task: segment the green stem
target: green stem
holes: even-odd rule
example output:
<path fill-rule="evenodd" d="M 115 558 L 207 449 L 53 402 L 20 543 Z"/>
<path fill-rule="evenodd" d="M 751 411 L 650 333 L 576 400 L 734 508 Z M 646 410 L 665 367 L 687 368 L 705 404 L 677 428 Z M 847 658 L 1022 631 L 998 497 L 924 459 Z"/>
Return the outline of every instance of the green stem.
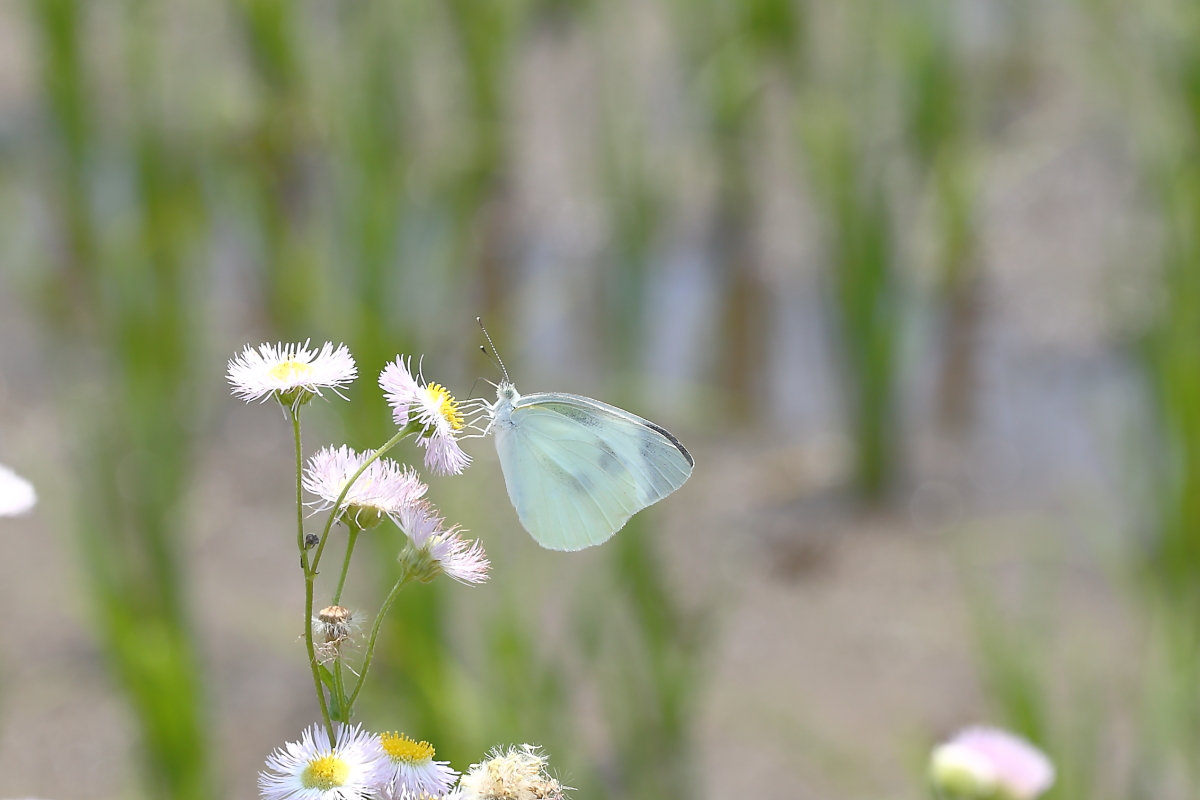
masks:
<path fill-rule="evenodd" d="M 336 589 L 332 599 L 331 605 L 335 606 L 339 605 L 345 584 L 352 555 L 357 538 L 361 530 L 355 522 L 347 517 L 347 523 L 349 530 L 349 536 L 342 569 Z"/>
<path fill-rule="evenodd" d="M 347 517 L 346 524 L 350 531 L 350 536 L 346 543 L 346 557 L 342 561 L 342 575 L 337 578 L 337 589 L 334 594 L 334 600 L 330 601 L 330 606 L 340 606 L 342 599 L 342 589 L 346 588 L 346 577 L 350 570 L 350 555 L 354 555 L 354 542 L 358 541 L 362 529 L 355 525 L 353 519 Z M 350 711 L 346 705 L 346 682 L 342 674 L 342 660 L 339 656 L 334 666 L 334 686 L 337 693 L 337 708 L 342 709 L 342 722 L 350 724 Z"/>
<path fill-rule="evenodd" d="M 291 414 L 295 445 L 296 465 L 298 545 L 301 565 L 305 575 L 306 590 L 305 595 L 304 637 L 311 670 L 323 720 L 331 747 L 336 746 L 336 738 L 319 672 L 312 632 L 312 622 L 315 569 L 309 566 L 308 553 L 305 547 L 302 483 L 303 469 L 303 459 L 299 407 L 291 409 Z"/>
<path fill-rule="evenodd" d="M 412 576 L 406 572 L 395 584 L 382 605 L 372 627 L 365 653 L 364 661 L 354 689 L 345 705 L 347 719 L 361 690 L 371 664 L 378 634 L 387 612 L 403 587 L 412 580 Z"/>
<path fill-rule="evenodd" d="M 351 715 L 350 710 L 346 705 L 346 695 L 343 674 L 343 662 L 340 654 L 336 661 L 334 672 L 335 679 L 334 681 L 338 698 L 339 706 L 342 710 L 343 723 L 348 725 L 351 721 Z"/>
<path fill-rule="evenodd" d="M 311 564 L 311 572 L 315 575 L 333 524 L 340 514 L 342 504 L 351 487 L 368 466 L 382 456 L 407 436 L 422 431 L 424 427 L 415 422 L 410 422 L 399 431 L 387 442 L 370 456 L 349 479 L 334 504 L 327 520 Z"/>

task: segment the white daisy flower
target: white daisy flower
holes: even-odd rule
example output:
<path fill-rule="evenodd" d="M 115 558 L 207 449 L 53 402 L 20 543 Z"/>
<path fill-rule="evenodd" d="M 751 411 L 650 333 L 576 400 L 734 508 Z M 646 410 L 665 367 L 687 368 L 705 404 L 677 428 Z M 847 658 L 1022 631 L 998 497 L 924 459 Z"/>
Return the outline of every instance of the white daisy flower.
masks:
<path fill-rule="evenodd" d="M 448 762 L 434 761 L 435 749 L 426 741 L 417 741 L 401 733 L 390 732 L 379 735 L 380 744 L 390 763 L 391 770 L 388 797 L 394 800 L 406 800 L 431 797 L 440 798 L 445 795 L 458 777 L 458 773 L 449 767 Z"/>
<path fill-rule="evenodd" d="M 233 388 L 234 395 L 248 402 L 275 397 L 285 406 L 294 410 L 316 396 L 320 396 L 322 388 L 329 388 L 341 396 L 339 390 L 357 378 L 357 367 L 345 344 L 335 348 L 328 342 L 318 351 L 309 349 L 307 340 L 304 344 L 262 344 L 256 349 L 248 345 L 244 352 L 229 361 L 227 378 Z"/>
<path fill-rule="evenodd" d="M 427 468 L 439 475 L 461 474 L 470 463 L 470 458 L 462 450 L 457 440 L 468 423 L 453 396 L 443 387 L 436 383 L 424 384 L 423 378 L 415 378 L 410 370 L 411 360 L 406 363 L 402 356 L 388 364 L 380 374 L 379 383 L 393 412 L 393 418 L 397 425 L 404 426 L 414 420 L 423 426 L 424 432 L 417 442 L 426 449 L 425 462 Z"/>
<path fill-rule="evenodd" d="M 0 465 L 0 516 L 14 516 L 24 514 L 33 508 L 36 503 L 36 492 L 32 484 L 4 465 Z"/>
<path fill-rule="evenodd" d="M 260 797 L 264 800 L 359 800 L 385 790 L 390 773 L 390 763 L 380 746 L 378 738 L 354 726 L 339 725 L 336 734 L 336 744 L 331 748 L 325 731 L 320 725 L 314 725 L 304 731 L 300 742 L 290 742 L 270 755 L 266 761 L 267 770 L 259 774 Z"/>
<path fill-rule="evenodd" d="M 472 766 L 459 782 L 458 795 L 462 800 L 563 800 L 567 788 L 547 773 L 548 759 L 538 747 L 526 743 L 518 747 L 497 748 L 490 753 L 488 760 Z"/>
<path fill-rule="evenodd" d="M 479 541 L 465 539 L 460 535 L 458 525 L 445 530 L 444 521 L 427 501 L 418 501 L 400 511 L 399 525 L 411 540 L 399 557 L 409 572 L 423 582 L 429 582 L 442 573 L 463 583 L 476 584 L 486 581 L 490 564 Z"/>
<path fill-rule="evenodd" d="M 374 527 L 386 516 L 399 523 L 399 513 L 418 500 L 428 490 L 413 471 L 387 458 L 380 458 L 371 463 L 351 486 L 342 503 L 338 518 L 349 516 L 361 530 Z M 310 458 L 304 472 L 303 485 L 306 490 L 320 498 L 314 505 L 318 511 L 326 511 L 333 507 L 347 483 L 369 457 L 344 446 L 336 449 L 325 447 Z"/>

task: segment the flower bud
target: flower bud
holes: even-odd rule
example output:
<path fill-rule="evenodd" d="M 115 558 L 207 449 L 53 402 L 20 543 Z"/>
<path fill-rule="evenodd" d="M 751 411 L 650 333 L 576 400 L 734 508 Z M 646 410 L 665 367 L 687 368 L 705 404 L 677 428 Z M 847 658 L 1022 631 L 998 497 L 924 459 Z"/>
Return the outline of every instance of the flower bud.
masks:
<path fill-rule="evenodd" d="M 417 547 L 413 542 L 409 541 L 402 550 L 397 559 L 406 574 L 423 583 L 430 583 L 444 572 L 442 565 L 432 554 L 428 547 Z"/>

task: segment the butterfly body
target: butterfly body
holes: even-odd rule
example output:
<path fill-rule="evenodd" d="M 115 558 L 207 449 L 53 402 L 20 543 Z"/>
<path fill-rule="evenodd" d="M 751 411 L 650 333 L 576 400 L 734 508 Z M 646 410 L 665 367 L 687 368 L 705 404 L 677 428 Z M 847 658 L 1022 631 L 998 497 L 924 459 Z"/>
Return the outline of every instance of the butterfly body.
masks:
<path fill-rule="evenodd" d="M 677 490 L 690 476 L 694 461 L 684 446 L 670 432 L 642 418 L 605 403 L 577 395 L 551 392 L 522 395 L 507 381 L 499 385 L 496 402 L 489 406 L 489 429 L 493 433 L 509 496 L 523 526 L 544 548 L 560 550 L 577 550 L 607 541 L 634 514 Z"/>

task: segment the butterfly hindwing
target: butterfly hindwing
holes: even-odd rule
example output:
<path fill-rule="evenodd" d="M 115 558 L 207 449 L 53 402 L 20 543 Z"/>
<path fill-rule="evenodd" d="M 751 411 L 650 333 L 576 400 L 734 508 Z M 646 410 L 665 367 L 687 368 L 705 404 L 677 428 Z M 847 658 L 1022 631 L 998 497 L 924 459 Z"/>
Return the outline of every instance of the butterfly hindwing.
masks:
<path fill-rule="evenodd" d="M 561 550 L 575 550 L 604 542 L 623 526 L 633 514 L 673 492 L 691 475 L 692 457 L 670 433 L 652 423 L 604 403 L 579 396 L 556 393 L 542 393 L 521 397 L 511 412 L 512 425 L 495 431 L 497 449 L 511 500 L 523 525 L 543 547 Z"/>

